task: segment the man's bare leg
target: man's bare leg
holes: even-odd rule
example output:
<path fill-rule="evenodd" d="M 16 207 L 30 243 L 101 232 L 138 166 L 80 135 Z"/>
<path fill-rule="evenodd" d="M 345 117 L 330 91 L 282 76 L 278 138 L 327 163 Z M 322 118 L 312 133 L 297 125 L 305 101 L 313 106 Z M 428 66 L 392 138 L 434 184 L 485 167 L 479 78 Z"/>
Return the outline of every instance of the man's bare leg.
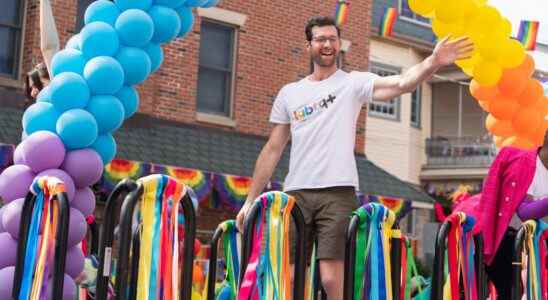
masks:
<path fill-rule="evenodd" d="M 327 295 L 327 300 L 343 300 L 343 292 L 344 270 L 344 260 L 325 259 L 320 261 L 320 270 L 322 285 Z"/>

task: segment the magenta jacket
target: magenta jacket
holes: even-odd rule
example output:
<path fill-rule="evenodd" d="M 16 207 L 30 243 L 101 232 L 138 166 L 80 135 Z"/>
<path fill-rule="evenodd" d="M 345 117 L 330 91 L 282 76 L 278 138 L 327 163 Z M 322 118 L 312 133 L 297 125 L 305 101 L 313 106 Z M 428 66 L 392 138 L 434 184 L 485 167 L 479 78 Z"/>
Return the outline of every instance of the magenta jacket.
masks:
<path fill-rule="evenodd" d="M 525 197 L 528 189 L 531 184 L 535 174 L 537 150 L 526 151 L 508 147 L 501 150 L 492 164 L 488 174 L 484 182 L 482 193 L 461 202 L 455 209 L 455 211 L 462 211 L 476 217 L 479 231 L 483 232 L 485 260 L 487 264 L 491 264 L 496 252 L 514 214 Z"/>

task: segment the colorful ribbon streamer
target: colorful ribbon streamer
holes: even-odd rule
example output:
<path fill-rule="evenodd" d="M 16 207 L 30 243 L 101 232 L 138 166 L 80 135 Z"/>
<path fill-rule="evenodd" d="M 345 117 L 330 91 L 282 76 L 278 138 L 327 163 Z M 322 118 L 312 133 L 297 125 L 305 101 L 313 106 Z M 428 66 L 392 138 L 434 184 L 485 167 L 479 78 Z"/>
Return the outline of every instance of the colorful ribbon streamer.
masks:
<path fill-rule="evenodd" d="M 548 295 L 548 279 L 546 265 L 546 258 L 547 252 L 545 239 L 548 237 L 548 224 L 541 221 L 533 220 L 528 220 L 523 225 L 526 231 L 524 253 L 528 259 L 524 262 L 527 268 L 527 274 L 525 288 L 526 300 L 536 300 L 545 299 Z"/>

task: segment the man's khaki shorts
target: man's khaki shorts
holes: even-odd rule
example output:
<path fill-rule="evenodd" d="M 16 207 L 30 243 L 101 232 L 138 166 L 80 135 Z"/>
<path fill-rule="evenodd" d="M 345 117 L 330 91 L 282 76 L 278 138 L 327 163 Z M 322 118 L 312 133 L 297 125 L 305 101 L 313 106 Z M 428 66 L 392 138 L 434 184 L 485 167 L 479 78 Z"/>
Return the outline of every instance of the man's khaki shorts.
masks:
<path fill-rule="evenodd" d="M 344 260 L 345 252 L 345 234 L 352 212 L 360 206 L 356 196 L 354 187 L 343 186 L 341 187 L 333 187 L 318 189 L 305 189 L 286 192 L 290 195 L 294 197 L 304 216 L 305 222 L 305 231 L 307 236 L 306 257 L 310 258 L 312 251 L 313 242 L 317 242 L 317 246 L 316 259 L 325 259 Z M 295 239 L 296 228 L 292 223 L 290 235 L 292 248 L 291 251 L 291 261 L 293 261 L 296 244 Z"/>

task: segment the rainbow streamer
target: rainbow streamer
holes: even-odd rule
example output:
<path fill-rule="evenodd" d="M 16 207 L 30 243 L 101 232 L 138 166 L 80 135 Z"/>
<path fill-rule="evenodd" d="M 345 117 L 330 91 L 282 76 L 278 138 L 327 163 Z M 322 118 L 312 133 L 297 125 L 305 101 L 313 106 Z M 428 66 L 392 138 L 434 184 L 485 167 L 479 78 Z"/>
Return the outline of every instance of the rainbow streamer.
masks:
<path fill-rule="evenodd" d="M 379 33 L 380 36 L 387 37 L 392 36 L 393 30 L 393 28 L 398 16 L 397 10 L 396 9 L 391 7 L 386 9 L 381 19 Z"/>
<path fill-rule="evenodd" d="M 180 234 L 178 222 L 182 200 L 187 191 L 186 187 L 174 179 L 164 175 L 151 175 L 138 180 L 144 187 L 144 192 L 140 204 L 140 210 L 142 221 L 142 227 L 137 294 L 137 300 L 160 299 L 166 299 L 179 300 L 180 283 L 179 276 L 181 268 L 179 253 L 179 238 Z"/>
<path fill-rule="evenodd" d="M 525 50 L 535 50 L 536 46 L 536 42 L 538 33 L 539 23 L 538 21 L 528 21 L 522 20 L 520 23 L 517 39 L 524 45 Z"/>
<path fill-rule="evenodd" d="M 347 22 L 349 13 L 349 5 L 348 1 L 342 0 L 338 0 L 337 3 L 335 14 L 335 21 L 338 27 L 339 26 L 343 26 Z"/>
<path fill-rule="evenodd" d="M 525 246 L 523 250 L 527 258 L 527 260 L 523 262 L 527 269 L 527 273 L 525 289 L 525 299 L 530 300 L 536 300 L 545 299 L 548 292 L 548 276 L 546 268 L 546 256 L 547 252 L 545 239 L 548 237 L 548 224 L 541 221 L 529 220 L 523 224 L 526 232 L 525 237 Z"/>
<path fill-rule="evenodd" d="M 55 195 L 65 191 L 64 184 L 56 178 L 50 177 L 41 177 L 32 184 L 31 190 L 36 196 L 36 201 L 33 209 L 31 222 L 27 239 L 27 244 L 22 282 L 18 300 L 36 300 L 45 299 L 50 268 L 49 263 L 53 261 L 55 250 L 56 236 L 58 228 L 58 219 L 59 209 L 58 202 L 53 200 Z M 43 235 L 38 235 L 41 230 Z"/>

